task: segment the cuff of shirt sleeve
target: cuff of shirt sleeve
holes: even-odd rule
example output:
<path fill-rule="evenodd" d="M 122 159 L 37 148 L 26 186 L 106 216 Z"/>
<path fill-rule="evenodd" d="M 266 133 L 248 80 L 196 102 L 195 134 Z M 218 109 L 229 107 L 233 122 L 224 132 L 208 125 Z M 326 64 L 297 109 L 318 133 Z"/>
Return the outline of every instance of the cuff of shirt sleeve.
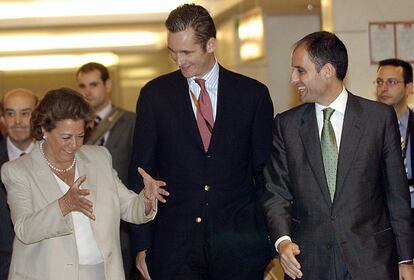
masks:
<path fill-rule="evenodd" d="M 400 261 L 398 264 L 413 265 L 414 263 L 414 261 L 412 260 L 402 260 L 404 261 Z"/>
<path fill-rule="evenodd" d="M 275 247 L 277 252 L 279 253 L 278 249 L 278 245 L 283 241 L 286 240 L 291 241 L 291 238 L 288 236 L 283 236 L 279 238 L 278 238 L 275 243 Z"/>

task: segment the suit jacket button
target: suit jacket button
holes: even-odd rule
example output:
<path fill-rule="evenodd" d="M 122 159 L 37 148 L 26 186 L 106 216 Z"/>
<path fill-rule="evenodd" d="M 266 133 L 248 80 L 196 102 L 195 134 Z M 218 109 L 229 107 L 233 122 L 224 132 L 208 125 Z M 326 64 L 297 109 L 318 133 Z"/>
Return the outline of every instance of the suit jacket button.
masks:
<path fill-rule="evenodd" d="M 195 221 L 197 222 L 195 223 L 201 223 L 202 221 L 201 217 L 197 217 Z"/>
<path fill-rule="evenodd" d="M 209 185 L 205 185 L 204 188 L 204 190 L 208 192 L 210 190 L 210 186 Z"/>

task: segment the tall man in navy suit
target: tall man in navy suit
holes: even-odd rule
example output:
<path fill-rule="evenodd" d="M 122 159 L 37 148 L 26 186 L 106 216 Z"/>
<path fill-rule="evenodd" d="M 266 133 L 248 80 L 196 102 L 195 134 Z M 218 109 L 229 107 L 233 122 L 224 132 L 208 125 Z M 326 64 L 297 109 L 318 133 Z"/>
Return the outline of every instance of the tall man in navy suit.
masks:
<path fill-rule="evenodd" d="M 32 150 L 34 142 L 30 132 L 30 124 L 31 114 L 37 103 L 37 98 L 32 92 L 26 89 L 18 88 L 10 91 L 5 94 L 2 100 L 1 107 L 1 120 L 4 124 L 7 136 L 0 141 L 0 166 L 7 161 L 16 159 L 23 154 L 30 152 Z M 11 221 L 9 209 L 6 201 L 7 199 L 6 192 L 3 183 L 0 183 L 0 272 L 0 280 L 7 280 L 12 251 L 12 244 L 14 236 L 13 226 Z"/>
<path fill-rule="evenodd" d="M 296 278 L 325 280 L 359 280 L 398 279 L 399 267 L 401 279 L 413 279 L 414 273 L 412 262 L 414 255 L 414 228 L 411 213 L 407 181 L 401 156 L 400 139 L 396 115 L 392 107 L 356 96 L 345 89 L 343 82 L 347 71 L 348 59 L 347 51 L 342 41 L 333 34 L 326 32 L 316 32 L 306 36 L 295 44 L 292 56 L 292 66 L 291 83 L 296 86 L 303 104 L 276 116 L 274 123 L 271 161 L 265 171 L 266 187 L 264 202 L 271 237 L 280 255 L 281 265 L 288 278 Z"/>
<path fill-rule="evenodd" d="M 192 4 L 185 4 L 172 11 L 165 23 L 168 30 L 168 47 L 171 57 L 180 69 L 152 80 L 142 89 L 137 106 L 137 116 L 134 139 L 134 148 L 130 173 L 130 185 L 138 189 L 143 188 L 142 179 L 135 174 L 138 166 L 149 172 L 145 180 L 152 180 L 151 176 L 166 181 L 170 196 L 167 204 L 160 205 L 156 221 L 149 227 L 136 227 L 132 235 L 137 253 L 137 266 L 146 279 L 242 279 L 263 279 L 264 269 L 271 256 L 265 225 L 263 211 L 259 201 L 264 185 L 263 169 L 270 153 L 273 108 L 267 87 L 255 80 L 229 71 L 217 63 L 214 53 L 216 46 L 216 30 L 212 18 L 203 7 Z"/>

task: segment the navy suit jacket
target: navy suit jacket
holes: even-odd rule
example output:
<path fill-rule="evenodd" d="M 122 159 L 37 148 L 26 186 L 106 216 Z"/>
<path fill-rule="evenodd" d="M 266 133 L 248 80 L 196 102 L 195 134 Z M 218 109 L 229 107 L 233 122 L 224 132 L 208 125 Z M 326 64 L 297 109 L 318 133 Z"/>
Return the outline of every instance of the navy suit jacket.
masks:
<path fill-rule="evenodd" d="M 136 175 L 137 166 L 144 168 L 149 174 L 167 182 L 167 190 L 171 193 L 166 204 L 160 205 L 157 217 L 149 229 L 145 227 L 135 227 L 133 237 L 136 251 L 147 249 L 150 266 L 150 274 L 155 279 L 169 279 L 184 258 L 191 245 L 197 219 L 206 224 L 209 234 L 215 237 L 214 247 L 217 254 L 228 254 L 228 258 L 240 258 L 248 260 L 249 265 L 264 267 L 269 260 L 270 254 L 262 207 L 258 201 L 264 187 L 263 169 L 268 159 L 271 145 L 271 130 L 273 115 L 273 106 L 267 87 L 255 80 L 229 71 L 220 66 L 219 72 L 217 113 L 209 149 L 205 153 L 192 107 L 187 80 L 179 71 L 162 76 L 151 81 L 142 89 L 137 105 L 137 117 L 134 136 L 134 147 L 130 175 L 130 186 L 134 186 L 136 191 L 142 188 L 142 179 Z"/>
<path fill-rule="evenodd" d="M 13 225 L 11 221 L 9 208 L 7 202 L 7 198 L 5 188 L 2 182 L 0 184 L 0 280 L 7 280 L 12 251 L 12 246 L 14 235 Z M 8 157 L 7 147 L 5 137 L 0 142 L 0 166 L 9 160 Z"/>
<path fill-rule="evenodd" d="M 331 247 L 338 246 L 344 263 L 354 280 L 398 279 L 397 262 L 404 260 L 412 260 L 414 256 L 414 230 L 409 201 L 407 181 L 401 155 L 400 137 L 396 115 L 392 107 L 349 94 L 344 117 L 338 162 L 336 191 L 333 202 L 331 202 L 324 171 L 314 103 L 304 104 L 276 116 L 274 123 L 272 161 L 265 170 L 266 186 L 264 202 L 271 238 L 274 243 L 279 237 L 286 235 L 299 245 L 301 252 L 297 257 L 305 279 L 328 279 L 330 261 L 333 257 Z"/>

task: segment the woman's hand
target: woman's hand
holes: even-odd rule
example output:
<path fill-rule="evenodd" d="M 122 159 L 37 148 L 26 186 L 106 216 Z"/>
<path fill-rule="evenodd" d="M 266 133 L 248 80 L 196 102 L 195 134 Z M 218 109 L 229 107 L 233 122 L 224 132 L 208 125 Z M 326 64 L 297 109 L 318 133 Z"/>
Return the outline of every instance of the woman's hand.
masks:
<path fill-rule="evenodd" d="M 80 189 L 80 185 L 86 180 L 86 176 L 82 176 L 77 179 L 65 194 L 58 200 L 61 211 L 64 216 L 73 211 L 81 212 L 90 218 L 90 219 L 95 220 L 95 216 L 93 213 L 93 203 L 89 200 L 84 197 L 91 193 L 88 189 Z"/>
<path fill-rule="evenodd" d="M 154 212 L 156 208 L 156 202 L 157 200 L 163 203 L 167 202 L 166 201 L 164 197 L 165 196 L 169 196 L 169 192 L 162 188 L 166 186 L 166 183 L 163 181 L 156 180 L 152 178 L 149 174 L 145 172 L 145 170 L 139 167 L 138 168 L 138 173 L 142 176 L 144 185 L 145 186 L 143 190 L 146 203 L 145 211 L 147 215 L 149 211 L 151 208 Z"/>

